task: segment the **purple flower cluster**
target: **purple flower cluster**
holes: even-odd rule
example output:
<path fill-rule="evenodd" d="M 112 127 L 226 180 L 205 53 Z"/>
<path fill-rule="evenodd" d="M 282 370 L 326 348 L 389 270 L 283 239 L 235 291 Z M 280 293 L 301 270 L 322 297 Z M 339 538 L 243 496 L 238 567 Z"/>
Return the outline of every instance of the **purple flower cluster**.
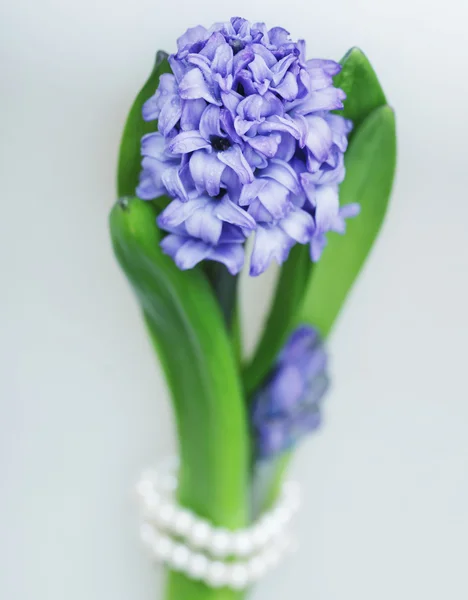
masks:
<path fill-rule="evenodd" d="M 267 458 L 292 448 L 302 436 L 316 429 L 321 423 L 320 402 L 328 388 L 329 382 L 326 372 L 327 356 L 316 330 L 309 326 L 301 326 L 293 332 L 281 353 L 271 375 L 254 398 L 252 417 L 256 443 L 256 453 L 259 458 Z"/>
<path fill-rule="evenodd" d="M 174 199 L 158 218 L 159 226 L 170 233 L 162 241 L 163 251 L 172 256 L 180 269 L 188 269 L 205 259 L 223 262 L 233 275 L 243 267 L 245 240 L 255 231 L 255 238 L 250 267 L 250 275 L 261 274 L 273 259 L 282 264 L 294 243 L 309 244 L 312 259 L 317 261 L 326 242 L 324 234 L 330 230 L 344 232 L 344 218 L 358 214 L 358 205 L 339 206 L 338 187 L 345 174 L 343 159 L 352 122 L 330 112 L 343 107 L 344 92 L 333 86 L 333 76 L 339 72 L 341 66 L 330 60 L 305 60 L 305 42 L 292 42 L 287 31 L 279 27 L 268 30 L 263 23 L 252 24 L 242 18 L 233 18 L 230 22 L 217 24 L 209 29 L 199 26 L 188 30 L 178 41 L 178 52 L 168 58 L 173 74 L 162 74 L 157 91 L 143 106 L 143 118 L 148 121 L 158 120 L 158 131 L 142 138 L 142 169 L 137 194 L 142 199 L 153 199 L 165 194 Z"/>

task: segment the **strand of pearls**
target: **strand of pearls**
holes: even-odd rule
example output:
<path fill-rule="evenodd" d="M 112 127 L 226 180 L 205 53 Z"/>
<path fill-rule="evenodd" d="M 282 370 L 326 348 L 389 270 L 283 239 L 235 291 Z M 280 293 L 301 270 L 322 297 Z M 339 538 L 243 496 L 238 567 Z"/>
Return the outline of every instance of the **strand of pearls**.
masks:
<path fill-rule="evenodd" d="M 144 521 L 141 528 L 141 538 L 156 560 L 165 563 L 173 569 L 184 573 L 191 578 L 202 581 L 213 587 L 227 586 L 236 589 L 243 589 L 255 582 L 268 571 L 274 568 L 292 545 L 288 527 L 300 504 L 299 486 L 290 481 L 284 485 L 278 501 L 274 507 L 248 528 L 232 531 L 216 526 L 175 502 L 174 493 L 177 487 L 176 462 L 162 469 L 145 472 L 137 485 L 137 491 L 142 505 Z"/>
<path fill-rule="evenodd" d="M 237 590 L 242 590 L 256 582 L 268 572 L 276 567 L 284 555 L 291 548 L 292 543 L 289 537 L 284 536 L 275 544 L 245 561 L 239 561 L 229 562 L 213 559 L 202 553 L 193 550 L 185 544 L 175 540 L 148 523 L 143 523 L 141 530 L 141 539 L 156 560 L 167 564 L 170 568 L 183 573 L 195 580 L 202 581 L 211 587 L 230 587 Z"/>

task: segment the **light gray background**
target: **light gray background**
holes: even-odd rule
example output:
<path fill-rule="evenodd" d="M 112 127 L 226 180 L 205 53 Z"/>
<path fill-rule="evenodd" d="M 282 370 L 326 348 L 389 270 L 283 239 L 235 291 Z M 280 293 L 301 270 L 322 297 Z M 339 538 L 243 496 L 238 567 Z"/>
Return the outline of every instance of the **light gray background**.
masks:
<path fill-rule="evenodd" d="M 303 551 L 269 578 L 254 595 L 256 600 L 302 598 L 322 600 L 467 599 L 466 569 L 468 549 L 468 409 L 466 343 L 468 331 L 467 234 L 468 212 L 466 30 L 468 11 L 464 0 L 429 0 L 237 1 L 230 6 L 214 0 L 155 2 L 148 0 L 21 0 L 1 2 L 1 254 L 1 395 L 0 598 L 12 600 L 155 600 L 160 578 L 139 546 L 131 489 L 139 470 L 175 447 L 166 387 L 146 340 L 135 302 L 111 255 L 106 219 L 115 194 L 113 185 L 117 147 L 127 109 L 148 72 L 157 48 L 173 49 L 175 38 L 189 26 L 221 20 L 235 14 L 289 28 L 294 36 L 308 39 L 309 55 L 340 58 L 351 45 L 360 45 L 372 60 L 399 118 L 399 171 L 391 208 L 384 230 L 330 341 L 335 383 L 326 408 L 326 428 L 300 448 L 293 471 L 304 483 L 308 509 L 299 517 Z M 245 296 L 257 305 L 248 309 L 250 347 L 271 285 L 271 275 L 252 284 Z"/>

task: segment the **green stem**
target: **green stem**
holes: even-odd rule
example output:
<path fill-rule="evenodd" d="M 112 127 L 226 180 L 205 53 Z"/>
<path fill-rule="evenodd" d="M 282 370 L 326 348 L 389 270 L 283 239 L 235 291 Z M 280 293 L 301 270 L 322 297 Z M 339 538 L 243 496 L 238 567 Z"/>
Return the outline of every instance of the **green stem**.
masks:
<path fill-rule="evenodd" d="M 217 262 L 208 262 L 205 266 L 205 272 L 210 282 L 222 312 L 228 331 L 232 330 L 237 304 L 237 297 L 238 277 L 230 274 L 226 267 L 222 264 Z"/>

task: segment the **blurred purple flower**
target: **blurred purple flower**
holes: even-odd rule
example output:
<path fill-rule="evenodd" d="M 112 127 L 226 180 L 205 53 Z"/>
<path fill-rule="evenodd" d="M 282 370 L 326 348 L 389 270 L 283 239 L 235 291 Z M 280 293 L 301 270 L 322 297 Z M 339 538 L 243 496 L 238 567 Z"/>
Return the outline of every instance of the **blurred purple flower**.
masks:
<path fill-rule="evenodd" d="M 256 395 L 253 402 L 252 419 L 256 442 L 256 450 L 258 458 L 267 458 L 291 448 L 306 434 L 318 428 L 321 422 L 320 402 L 328 388 L 329 380 L 326 373 L 327 357 L 317 331 L 309 326 L 301 326 L 295 330 L 282 350 L 272 373 Z"/>
<path fill-rule="evenodd" d="M 287 31 L 278 27 L 268 30 L 263 23 L 251 24 L 242 18 L 233 18 L 229 22 L 216 24 L 209 29 L 199 26 L 190 29 L 178 39 L 178 50 L 169 60 L 173 73 L 161 75 L 158 90 L 143 106 L 143 118 L 148 121 L 158 119 L 158 131 L 142 138 L 142 169 L 137 194 L 142 199 L 152 199 L 167 193 L 174 200 L 159 218 L 160 227 L 186 240 L 180 248 L 175 250 L 175 241 L 163 242 L 163 250 L 173 256 L 181 269 L 190 268 L 204 259 L 226 262 L 224 229 L 237 230 L 238 238 L 244 240 L 234 244 L 236 257 L 244 252 L 244 241 L 255 230 L 255 241 L 249 273 L 259 275 L 273 261 L 284 263 L 293 244 L 310 244 L 312 260 L 317 260 L 325 244 L 327 230 L 344 232 L 344 218 L 357 214 L 357 205 L 339 208 L 338 187 L 344 176 L 343 154 L 346 149 L 351 122 L 329 112 L 343 107 L 344 93 L 333 85 L 333 76 L 339 72 L 341 66 L 330 60 L 305 60 L 305 42 L 292 42 Z M 244 261 L 229 259 L 230 269 L 241 268 Z"/>

